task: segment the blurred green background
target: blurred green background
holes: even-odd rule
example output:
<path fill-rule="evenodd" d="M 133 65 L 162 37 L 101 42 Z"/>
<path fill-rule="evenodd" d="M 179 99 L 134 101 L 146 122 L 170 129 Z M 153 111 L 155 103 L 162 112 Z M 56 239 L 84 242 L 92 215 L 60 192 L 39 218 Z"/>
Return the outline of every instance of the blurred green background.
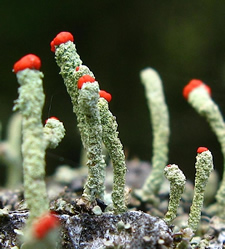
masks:
<path fill-rule="evenodd" d="M 66 0 L 12 1 L 0 0 L 0 56 L 1 60 L 0 75 L 0 119 L 3 125 L 3 139 L 5 135 L 7 123 L 12 112 L 13 102 L 18 96 L 17 91 L 18 85 L 15 76 L 12 72 L 13 64 L 24 55 L 28 53 L 36 53 L 42 60 L 42 70 L 45 76 L 44 85 L 46 100 L 43 116 L 43 121 L 50 116 L 56 116 L 63 121 L 67 132 L 65 138 L 58 148 L 47 152 L 48 173 L 51 174 L 59 164 L 69 164 L 73 166 L 78 166 L 81 147 L 79 135 L 76 126 L 76 119 L 72 111 L 72 106 L 53 56 L 55 55 L 50 51 L 50 41 L 61 31 L 69 31 L 74 35 L 77 48 L 82 60 L 94 73 L 102 89 L 106 90 L 112 94 L 113 98 L 109 108 L 117 118 L 121 140 L 128 153 L 128 158 L 138 157 L 143 160 L 151 160 L 152 152 L 152 135 L 149 114 L 145 98 L 144 88 L 140 82 L 139 75 L 140 70 L 149 66 L 155 68 L 160 74 L 163 81 L 166 98 L 169 107 L 171 132 L 170 145 L 170 156 L 169 163 L 177 163 L 189 179 L 194 179 L 194 166 L 197 146 L 206 146 L 211 150 L 214 156 L 215 168 L 222 172 L 223 163 L 219 145 L 215 137 L 205 120 L 197 115 L 182 97 L 182 90 L 191 78 L 200 78 L 212 88 L 213 97 L 225 115 L 225 50 L 224 46 L 225 36 L 225 1 L 205 0 L 195 0 L 184 1 L 178 0 L 162 1 L 144 0 L 134 1 L 92 0 L 88 1 Z"/>

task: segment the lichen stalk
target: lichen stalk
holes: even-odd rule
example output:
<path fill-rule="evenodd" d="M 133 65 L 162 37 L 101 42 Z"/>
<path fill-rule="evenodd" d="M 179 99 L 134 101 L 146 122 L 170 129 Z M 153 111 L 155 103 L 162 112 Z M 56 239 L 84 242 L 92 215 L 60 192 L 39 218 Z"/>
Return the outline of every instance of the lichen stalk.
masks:
<path fill-rule="evenodd" d="M 148 106 L 150 111 L 150 116 L 152 124 L 153 136 L 153 146 L 152 167 L 152 171 L 150 175 L 145 182 L 142 189 L 142 199 L 144 200 L 149 199 L 153 195 L 157 195 L 162 183 L 164 178 L 163 173 L 164 168 L 167 163 L 168 159 L 168 145 L 170 132 L 169 127 L 169 117 L 168 110 L 167 106 L 165 102 L 162 84 L 161 80 L 157 72 L 151 68 L 147 68 L 140 73 L 141 80 L 145 88 L 146 96 L 148 102 Z"/>
<path fill-rule="evenodd" d="M 77 82 L 79 78 L 85 74 L 89 74 L 89 75 L 93 76 L 93 74 L 89 69 L 89 68 L 83 65 L 79 55 L 78 54 L 74 43 L 70 41 L 68 41 L 68 42 L 60 44 L 60 45 L 56 47 L 55 56 L 56 61 L 61 70 L 60 69 L 60 74 L 62 75 L 67 91 L 70 96 L 73 107 L 73 112 L 76 114 L 78 126 L 81 136 L 81 138 L 84 148 L 87 149 L 87 141 L 88 139 L 86 129 L 84 124 L 85 122 L 85 118 L 82 112 L 80 111 L 78 103 L 78 98 L 79 94 L 77 86 Z M 76 68 L 80 69 L 76 71 Z"/>
<path fill-rule="evenodd" d="M 181 197 L 181 196 L 184 191 L 186 180 L 186 179 L 183 173 L 178 167 L 177 165 L 173 164 L 165 167 L 164 172 L 165 175 L 168 180 L 169 180 L 170 184 L 170 198 L 168 208 L 167 214 L 166 212 L 164 219 L 167 223 L 167 224 L 171 224 L 172 221 L 176 218 L 177 210 L 178 209 Z"/>
<path fill-rule="evenodd" d="M 194 232 L 196 232 L 201 215 L 201 210 L 203 205 L 205 188 L 210 174 L 213 169 L 213 160 L 211 152 L 208 150 L 202 152 L 197 154 L 195 166 L 196 170 L 195 180 L 194 195 L 192 203 L 188 220 L 188 227 Z"/>
<path fill-rule="evenodd" d="M 46 123 L 43 129 L 44 137 L 45 148 L 49 148 L 53 149 L 56 148 L 61 141 L 65 135 L 65 129 L 63 123 L 58 120 L 54 118 L 49 118 L 46 122 Z"/>
<path fill-rule="evenodd" d="M 88 139 L 87 148 L 87 156 L 88 162 L 87 160 L 88 172 L 88 178 L 85 184 L 83 193 L 82 197 L 90 202 L 94 202 L 96 198 L 100 198 L 100 199 L 104 200 L 104 194 L 105 164 L 102 152 L 102 128 L 99 111 L 97 105 L 99 97 L 99 86 L 97 82 L 91 83 L 85 83 L 80 91 L 78 99 L 79 106 L 85 118 L 85 123 L 87 134 Z"/>
<path fill-rule="evenodd" d="M 75 69 L 76 67 L 81 65 L 82 63 L 79 56 L 76 51 L 76 48 L 74 43 L 70 41 L 68 41 L 68 42 L 60 44 L 56 49 L 55 53 L 55 57 L 57 65 L 61 68 L 60 73 L 62 76 L 68 92 L 71 98 L 75 114 L 77 111 L 77 105 L 78 91 L 76 82 L 74 77 Z"/>
<path fill-rule="evenodd" d="M 13 188 L 18 187 L 19 184 L 21 184 L 22 178 L 22 165 L 21 144 L 21 139 L 22 135 L 21 131 L 22 121 L 22 117 L 20 113 L 14 113 L 10 119 L 8 126 L 7 133 L 7 137 L 6 141 L 4 141 L 0 142 L 0 160 L 3 161 L 7 168 L 7 174 L 6 187 L 9 188 Z"/>
<path fill-rule="evenodd" d="M 221 113 L 218 106 L 216 104 L 212 99 L 210 95 L 205 86 L 203 84 L 195 88 L 189 93 L 188 98 L 188 102 L 201 116 L 205 117 L 214 133 L 215 133 L 218 140 L 221 146 L 221 150 L 223 155 L 224 164 L 222 181 L 219 189 L 216 195 L 216 199 L 218 204 L 218 214 L 221 218 L 225 218 L 225 208 L 224 210 L 225 202 L 225 124 Z"/>
<path fill-rule="evenodd" d="M 127 169 L 125 161 L 125 156 L 123 151 L 123 147 L 119 138 L 118 137 L 117 124 L 116 119 L 109 110 L 108 103 L 104 98 L 99 98 L 98 105 L 101 119 L 103 143 L 104 143 L 112 161 L 113 167 L 113 174 L 114 172 L 113 181 L 112 199 L 114 211 L 116 213 L 121 213 L 126 211 L 125 198 L 125 191 L 124 193 L 125 185 L 125 177 Z"/>
<path fill-rule="evenodd" d="M 43 91 L 42 81 L 43 73 L 37 70 L 25 69 L 17 73 L 17 78 L 20 85 L 19 91 L 19 98 L 15 102 L 14 110 L 19 110 L 22 115 L 22 135 L 23 139 L 22 146 L 23 163 L 24 181 L 24 194 L 27 205 L 30 211 L 29 215 L 28 224 L 35 218 L 40 216 L 49 209 L 49 205 L 47 196 L 46 185 L 44 180 L 45 174 L 45 148 L 43 142 L 43 129 L 41 117 L 45 97 Z"/>

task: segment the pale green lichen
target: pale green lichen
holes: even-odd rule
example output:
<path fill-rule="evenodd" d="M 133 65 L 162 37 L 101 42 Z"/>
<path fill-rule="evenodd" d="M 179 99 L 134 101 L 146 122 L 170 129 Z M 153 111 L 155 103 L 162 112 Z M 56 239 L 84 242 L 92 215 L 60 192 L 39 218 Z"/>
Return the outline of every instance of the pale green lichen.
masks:
<path fill-rule="evenodd" d="M 79 89 L 78 91 L 77 83 L 78 79 L 85 74 L 87 74 L 93 77 L 93 73 L 89 70 L 89 68 L 83 65 L 81 65 L 82 63 L 78 54 L 74 43 L 70 41 L 68 41 L 68 42 L 60 44 L 60 45 L 56 47 L 55 55 L 56 61 L 61 70 L 60 69 L 60 74 L 62 75 L 67 91 L 70 96 L 73 107 L 73 111 L 76 115 L 78 124 L 77 125 L 80 131 L 81 137 L 82 142 L 85 149 L 87 149 L 87 140 L 88 140 L 86 128 L 85 123 L 85 118 L 82 112 L 80 111 L 78 103 Z M 79 67 L 79 70 L 76 70 L 77 67 Z"/>
<path fill-rule="evenodd" d="M 20 113 L 14 113 L 10 119 L 7 131 L 7 139 L 4 141 L 0 142 L 0 160 L 6 165 L 7 171 L 6 187 L 9 188 L 13 188 L 18 187 L 19 184 L 21 184 L 22 178 L 22 164 L 21 147 L 22 135 L 21 131 L 22 127 L 22 117 Z"/>
<path fill-rule="evenodd" d="M 104 200 L 104 193 L 105 187 L 104 189 L 105 169 L 105 164 L 104 159 L 102 153 L 102 128 L 98 106 L 97 105 L 99 97 L 99 86 L 97 82 L 91 83 L 85 83 L 79 93 L 78 102 L 80 109 L 83 114 L 85 118 L 85 123 L 87 134 L 88 141 L 87 142 L 87 154 L 88 178 L 84 187 L 84 191 L 82 196 L 90 202 L 94 202 L 96 198 L 100 198 L 100 199 Z"/>
<path fill-rule="evenodd" d="M 153 147 L 152 166 L 152 170 L 150 175 L 145 182 L 142 189 L 140 196 L 142 200 L 147 200 L 151 201 L 152 196 L 157 195 L 163 181 L 163 170 L 168 160 L 168 144 L 170 132 L 169 127 L 169 118 L 167 106 L 165 102 L 163 91 L 162 83 L 160 78 L 157 72 L 151 68 L 147 68 L 140 73 L 141 80 L 145 88 L 146 96 L 151 116 L 152 127 L 153 133 Z"/>
<path fill-rule="evenodd" d="M 117 213 L 125 212 L 127 208 L 125 204 L 125 176 L 127 170 L 125 160 L 125 156 L 123 151 L 123 147 L 119 138 L 118 137 L 117 125 L 116 118 L 113 116 L 108 107 L 108 102 L 103 98 L 99 98 L 98 105 L 101 119 L 102 129 L 102 135 L 103 141 L 109 154 L 112 161 L 113 167 L 113 182 L 112 199 L 114 212 Z"/>
<path fill-rule="evenodd" d="M 189 93 L 188 97 L 188 101 L 192 106 L 200 115 L 205 117 L 211 127 L 213 131 L 216 135 L 219 142 L 221 146 L 221 150 L 223 155 L 224 163 L 223 176 L 221 184 L 219 190 L 217 191 L 216 198 L 218 205 L 218 214 L 221 218 L 225 218 L 225 208 L 224 210 L 225 202 L 225 124 L 221 113 L 218 107 L 215 103 L 211 98 L 208 92 L 204 86 L 199 86 L 194 89 Z"/>
<path fill-rule="evenodd" d="M 15 102 L 14 110 L 19 110 L 22 115 L 22 135 L 23 139 L 22 148 L 23 161 L 24 181 L 24 194 L 27 205 L 30 211 L 29 215 L 28 224 L 35 218 L 40 216 L 49 209 L 49 205 L 47 196 L 46 185 L 44 180 L 45 174 L 45 147 L 43 141 L 43 129 L 41 117 L 45 96 L 44 97 L 42 82 L 43 74 L 37 70 L 26 69 L 17 73 L 17 78 L 20 85 L 19 91 L 19 98 Z"/>
<path fill-rule="evenodd" d="M 63 125 L 63 123 L 58 120 L 53 118 L 49 118 L 46 123 L 43 129 L 44 135 L 45 148 L 56 148 L 61 141 L 65 135 L 65 129 Z"/>
<path fill-rule="evenodd" d="M 196 232 L 201 215 L 201 210 L 203 205 L 205 188 L 210 174 L 213 169 L 213 161 L 211 152 L 208 150 L 197 154 L 196 158 L 196 162 L 195 166 L 196 170 L 195 180 L 194 195 L 192 203 L 188 220 L 188 227 L 194 232 Z"/>
<path fill-rule="evenodd" d="M 179 205 L 181 197 L 181 196 L 184 191 L 186 180 L 186 179 L 183 173 L 178 167 L 177 165 L 173 164 L 165 167 L 164 172 L 165 175 L 168 180 L 169 180 L 170 184 L 170 199 L 167 212 L 165 215 L 164 219 L 169 225 L 175 219 Z"/>
<path fill-rule="evenodd" d="M 87 74 L 94 78 L 94 76 L 87 66 L 83 65 L 78 54 L 77 54 L 75 46 L 71 41 L 69 41 L 56 47 L 56 52 L 55 54 L 57 63 L 61 69 L 60 73 L 62 76 L 73 105 L 73 110 L 77 117 L 78 127 L 80 131 L 82 143 L 87 154 L 88 160 L 87 164 L 89 169 L 88 178 L 84 187 L 84 191 L 83 195 L 88 201 L 93 202 L 97 198 L 104 199 L 105 163 L 102 154 L 101 141 L 101 126 L 97 107 L 92 107 L 96 104 L 89 99 L 91 98 L 97 101 L 99 97 L 99 86 L 94 90 L 94 94 L 92 97 L 93 90 L 82 89 L 80 91 L 77 86 L 77 82 L 79 78 Z M 90 106 L 87 106 L 89 102 Z"/>

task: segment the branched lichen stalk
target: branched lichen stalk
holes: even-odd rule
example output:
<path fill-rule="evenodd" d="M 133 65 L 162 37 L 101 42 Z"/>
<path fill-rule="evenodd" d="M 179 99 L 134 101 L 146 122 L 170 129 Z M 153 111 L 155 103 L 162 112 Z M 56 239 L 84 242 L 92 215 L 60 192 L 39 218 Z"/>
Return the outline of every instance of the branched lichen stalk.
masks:
<path fill-rule="evenodd" d="M 37 70 L 26 69 L 17 73 L 18 81 L 20 85 L 19 91 L 19 97 L 15 103 L 14 110 L 19 110 L 23 117 L 22 124 L 22 135 L 23 139 L 22 148 L 23 161 L 24 181 L 24 193 L 27 205 L 30 211 L 29 217 L 29 221 L 33 221 L 33 218 L 38 217 L 48 210 L 49 205 L 47 196 L 46 185 L 44 180 L 45 174 L 45 147 L 43 141 L 43 129 L 41 117 L 45 96 L 44 97 L 42 82 L 43 74 Z"/>
<path fill-rule="evenodd" d="M 196 170 L 195 180 L 194 195 L 192 203 L 188 220 L 188 227 L 194 232 L 197 230 L 198 224 L 200 220 L 201 214 L 201 210 L 203 205 L 205 188 L 210 174 L 213 169 L 213 161 L 211 152 L 208 150 L 202 152 L 197 154 L 196 158 L 196 162 L 195 166 Z"/>
<path fill-rule="evenodd" d="M 177 165 L 173 164 L 165 167 L 164 172 L 165 175 L 168 180 L 169 180 L 170 184 L 170 199 L 167 212 L 165 215 L 164 219 L 169 225 L 174 220 L 176 216 L 177 210 L 178 209 L 182 193 L 183 193 L 185 186 L 186 179 L 183 173 L 178 167 Z"/>
<path fill-rule="evenodd" d="M 102 128 L 99 111 L 97 105 L 99 97 L 99 87 L 97 81 L 92 83 L 85 83 L 80 91 L 79 98 L 78 96 L 78 101 L 80 109 L 84 115 L 85 121 L 86 130 L 88 134 L 87 154 L 88 178 L 84 187 L 83 197 L 90 202 L 94 202 L 96 198 L 104 199 L 104 186 L 105 164 L 102 153 Z"/>
<path fill-rule="evenodd" d="M 188 97 L 188 101 L 192 106 L 201 116 L 205 117 L 211 127 L 213 131 L 216 135 L 219 142 L 221 146 L 221 150 L 223 155 L 224 163 L 223 176 L 221 184 L 219 189 L 216 195 L 216 199 L 218 204 L 218 213 L 221 217 L 225 218 L 225 208 L 224 210 L 225 204 L 225 124 L 221 113 L 218 107 L 212 99 L 207 89 L 205 84 L 202 83 L 202 84 L 195 88 L 189 93 Z"/>
<path fill-rule="evenodd" d="M 160 188 L 163 181 L 163 170 L 168 160 L 168 150 L 169 134 L 170 134 L 169 127 L 169 120 L 168 109 L 164 97 L 161 79 L 156 71 L 150 68 L 141 71 L 140 77 L 143 84 L 145 88 L 146 96 L 151 116 L 152 127 L 153 133 L 153 148 L 152 167 L 152 171 L 150 175 L 147 179 L 142 189 L 142 200 L 148 199 L 152 195 L 156 195 Z"/>
<path fill-rule="evenodd" d="M 103 98 L 99 98 L 98 106 L 99 108 L 103 133 L 102 138 L 103 136 L 103 141 L 109 154 L 112 161 L 114 177 L 113 178 L 113 183 L 112 200 L 114 208 L 114 213 L 121 213 L 126 211 L 125 198 L 124 194 L 125 182 L 125 176 L 127 170 L 125 160 L 125 156 L 123 151 L 123 147 L 119 138 L 118 137 L 117 125 L 116 118 L 113 116 L 108 107 L 108 102 Z"/>

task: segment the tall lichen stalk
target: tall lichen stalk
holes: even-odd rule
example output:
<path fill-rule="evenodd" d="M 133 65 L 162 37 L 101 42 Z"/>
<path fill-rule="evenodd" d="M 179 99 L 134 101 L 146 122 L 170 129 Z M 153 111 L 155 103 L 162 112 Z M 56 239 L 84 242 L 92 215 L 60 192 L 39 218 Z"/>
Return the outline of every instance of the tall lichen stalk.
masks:
<path fill-rule="evenodd" d="M 85 116 L 86 129 L 88 133 L 88 143 L 87 154 L 88 162 L 87 160 L 88 172 L 88 178 L 86 182 L 84 187 L 84 191 L 82 196 L 88 200 L 88 201 L 93 203 L 97 197 L 104 200 L 104 183 L 103 179 L 105 178 L 105 169 L 104 165 L 105 163 L 103 159 L 102 152 L 102 126 L 101 124 L 99 110 L 97 105 L 99 97 L 99 87 L 97 82 L 93 83 L 85 83 L 80 91 L 78 99 L 78 104 L 79 102 L 80 109 Z"/>
<path fill-rule="evenodd" d="M 23 141 L 22 146 L 24 181 L 24 194 L 27 205 L 30 211 L 28 222 L 41 215 L 48 210 L 49 206 L 48 201 L 45 180 L 44 182 L 45 172 L 45 147 L 43 141 L 43 128 L 41 116 L 45 97 L 43 91 L 42 81 L 43 73 L 37 70 L 26 69 L 17 73 L 17 78 L 20 85 L 19 92 L 19 98 L 15 103 L 14 110 L 19 110 L 22 115 L 22 135 Z"/>
<path fill-rule="evenodd" d="M 123 151 L 123 147 L 119 138 L 118 137 L 117 124 L 116 119 L 109 110 L 108 103 L 104 98 L 100 98 L 98 104 L 99 109 L 100 113 L 102 127 L 103 133 L 103 141 L 107 149 L 112 160 L 113 168 L 113 184 L 112 199 L 115 213 L 120 213 L 126 211 L 125 198 L 125 191 L 124 193 L 125 185 L 125 177 L 127 169 L 125 161 L 125 156 Z"/>
<path fill-rule="evenodd" d="M 80 132 L 82 141 L 84 148 L 87 152 L 87 156 L 88 176 L 87 181 L 84 187 L 84 191 L 82 197 L 90 203 L 94 203 L 95 199 L 99 198 L 104 201 L 104 193 L 105 189 L 104 185 L 105 177 L 105 163 L 102 148 L 102 141 L 104 142 L 108 150 L 112 160 L 114 169 L 114 177 L 112 198 L 114 212 L 118 213 L 126 211 L 124 191 L 126 167 L 125 162 L 125 157 L 122 151 L 122 146 L 118 138 L 117 125 L 111 113 L 108 109 L 109 108 L 101 110 L 102 106 L 98 103 L 99 97 L 102 93 L 108 95 L 112 96 L 104 91 L 100 91 L 98 84 L 89 68 L 83 65 L 73 43 L 73 36 L 68 32 L 61 32 L 55 37 L 51 43 L 51 50 L 55 53 L 56 61 L 61 70 L 60 72 L 63 78 L 69 94 L 71 98 L 73 106 L 73 110 L 77 116 L 78 125 Z M 103 110 L 105 111 L 103 115 Z"/>
<path fill-rule="evenodd" d="M 216 195 L 216 199 L 218 204 L 218 214 L 220 217 L 225 219 L 225 208 L 224 210 L 225 202 L 225 124 L 221 113 L 218 106 L 216 104 L 212 99 L 210 95 L 211 94 L 211 90 L 209 87 L 199 80 L 191 80 L 182 93 L 189 92 L 186 97 L 188 101 L 192 106 L 201 116 L 205 117 L 211 127 L 217 138 L 221 146 L 221 150 L 223 155 L 224 165 L 222 183 L 221 181 L 220 187 Z M 191 90 L 188 92 L 188 86 Z M 194 83 L 198 85 L 194 86 Z"/>
<path fill-rule="evenodd" d="M 163 170 L 167 163 L 168 159 L 168 145 L 170 132 L 169 127 L 169 119 L 168 110 L 167 106 L 165 102 L 162 84 L 161 80 L 157 72 L 151 68 L 147 68 L 140 73 L 141 80 L 145 88 L 146 96 L 150 112 L 150 116 L 152 124 L 153 136 L 153 147 L 152 166 L 152 170 L 150 175 L 147 179 L 142 189 L 141 199 L 151 201 L 158 192 L 160 188 L 163 181 Z"/>
<path fill-rule="evenodd" d="M 62 76 L 69 95 L 70 95 L 73 106 L 73 110 L 76 115 L 77 119 L 77 125 L 79 129 L 81 136 L 82 143 L 84 148 L 87 152 L 88 161 L 87 163 L 89 174 L 87 181 L 84 188 L 84 193 L 83 197 L 89 201 L 93 202 L 95 198 L 104 199 L 104 184 L 105 174 L 101 173 L 105 171 L 105 163 L 101 152 L 97 154 L 92 151 L 93 145 L 92 143 L 93 135 L 90 134 L 94 132 L 91 128 L 89 122 L 96 123 L 94 122 L 98 120 L 93 121 L 94 116 L 90 117 L 90 111 L 94 109 L 90 106 L 89 113 L 87 106 L 83 100 L 85 97 L 82 98 L 82 90 L 78 89 L 77 84 L 80 77 L 87 74 L 93 77 L 93 73 L 86 66 L 82 65 L 82 62 L 76 50 L 75 45 L 72 41 L 68 41 L 65 43 L 63 43 L 56 47 L 55 55 L 56 61 L 61 70 L 60 73 Z M 97 141 L 96 146 L 100 149 L 97 144 L 101 141 L 101 135 L 99 131 L 95 134 L 96 136 L 95 141 Z M 95 166 L 96 160 L 98 162 Z M 89 97 L 88 95 L 86 99 Z M 100 139 L 100 141 L 96 140 Z"/>

